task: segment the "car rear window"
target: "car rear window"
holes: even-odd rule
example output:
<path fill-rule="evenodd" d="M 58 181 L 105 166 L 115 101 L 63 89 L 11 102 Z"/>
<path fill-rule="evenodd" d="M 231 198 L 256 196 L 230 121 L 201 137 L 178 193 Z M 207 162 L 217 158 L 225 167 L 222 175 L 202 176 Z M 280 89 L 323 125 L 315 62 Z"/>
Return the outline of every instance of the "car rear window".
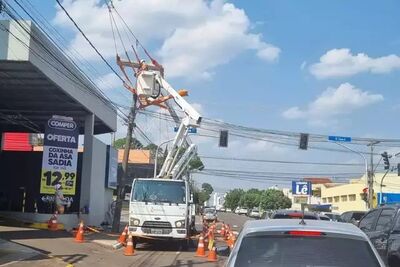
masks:
<path fill-rule="evenodd" d="M 256 267 L 266 266 L 279 267 L 310 267 L 315 266 L 334 267 L 351 267 L 355 266 L 372 267 L 380 267 L 379 263 L 369 245 L 366 241 L 342 238 L 322 236 L 270 236 L 265 235 L 263 236 L 255 236 L 245 237 L 241 243 L 235 262 L 235 266 L 240 267 L 245 267 L 249 266 Z"/>
<path fill-rule="evenodd" d="M 355 212 L 357 213 L 353 213 L 352 218 L 353 218 L 358 221 L 366 214 L 361 212 Z"/>
<path fill-rule="evenodd" d="M 273 219 L 300 219 L 302 218 L 302 214 L 298 213 L 300 214 L 277 214 L 273 215 Z M 318 216 L 309 215 L 304 215 L 304 219 L 315 220 L 319 219 L 316 217 Z"/>

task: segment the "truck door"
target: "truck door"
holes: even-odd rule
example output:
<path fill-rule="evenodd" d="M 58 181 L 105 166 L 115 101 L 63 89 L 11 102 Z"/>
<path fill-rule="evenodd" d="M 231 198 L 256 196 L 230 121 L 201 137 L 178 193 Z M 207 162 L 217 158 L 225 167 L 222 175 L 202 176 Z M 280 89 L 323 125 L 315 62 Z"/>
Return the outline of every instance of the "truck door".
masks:
<path fill-rule="evenodd" d="M 396 209 L 391 208 L 383 208 L 378 218 L 375 229 L 374 231 L 370 232 L 369 236 L 371 241 L 384 261 L 387 262 L 387 249 L 388 241 L 393 222 L 394 217 Z"/>

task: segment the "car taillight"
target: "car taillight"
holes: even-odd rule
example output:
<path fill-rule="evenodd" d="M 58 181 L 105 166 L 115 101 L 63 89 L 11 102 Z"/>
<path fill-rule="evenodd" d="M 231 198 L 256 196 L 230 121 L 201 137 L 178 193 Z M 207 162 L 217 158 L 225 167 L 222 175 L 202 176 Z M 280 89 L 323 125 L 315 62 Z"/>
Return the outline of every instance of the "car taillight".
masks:
<path fill-rule="evenodd" d="M 296 230 L 294 231 L 289 231 L 288 233 L 289 235 L 300 236 L 321 236 L 325 234 L 323 232 L 315 231 L 304 231 Z"/>

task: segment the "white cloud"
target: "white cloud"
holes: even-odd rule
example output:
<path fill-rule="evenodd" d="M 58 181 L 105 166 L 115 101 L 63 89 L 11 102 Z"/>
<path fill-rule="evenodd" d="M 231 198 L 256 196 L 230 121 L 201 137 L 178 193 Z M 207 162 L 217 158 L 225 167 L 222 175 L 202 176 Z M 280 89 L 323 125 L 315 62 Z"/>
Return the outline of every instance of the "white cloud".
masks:
<path fill-rule="evenodd" d="M 118 87 L 122 87 L 123 85 L 120 79 L 113 73 L 108 73 L 98 78 L 95 82 L 98 87 L 103 90 L 108 90 L 113 89 Z"/>
<path fill-rule="evenodd" d="M 322 56 L 320 58 L 320 62 L 314 64 L 310 66 L 310 72 L 319 79 L 339 77 L 345 77 L 354 75 L 365 72 L 369 72 L 377 74 L 382 73 L 388 73 L 396 69 L 400 68 L 400 57 L 396 55 L 390 55 L 376 58 L 372 58 L 363 53 L 352 54 L 349 48 L 343 48 L 341 49 L 332 49 Z"/>
<path fill-rule="evenodd" d="M 304 60 L 300 66 L 300 69 L 303 70 L 306 68 L 307 64 L 306 60 L 305 62 Z"/>
<path fill-rule="evenodd" d="M 230 3 L 226 3 L 222 0 L 209 1 L 205 0 L 129 0 L 131 1 L 114 1 L 115 7 L 144 44 L 161 44 L 159 50 L 152 54 L 157 54 L 166 68 L 166 72 L 169 77 L 193 77 L 210 79 L 213 74 L 213 69 L 217 66 L 227 63 L 240 53 L 247 50 L 253 50 L 260 59 L 269 62 L 277 61 L 281 49 L 263 41 L 260 34 L 251 33 L 251 23 L 245 12 Z M 63 4 L 78 24 L 106 58 L 115 57 L 115 52 L 108 12 L 104 2 L 99 0 L 64 0 Z M 88 59 L 97 60 L 99 58 L 77 31 L 72 40 L 70 46 L 77 50 Z M 61 9 L 57 9 L 56 16 L 53 21 L 58 26 L 68 28 L 74 28 Z"/>
<path fill-rule="evenodd" d="M 366 91 L 359 89 L 348 83 L 344 83 L 337 88 L 329 88 L 322 93 L 319 97 L 309 104 L 306 108 L 302 109 L 296 106 L 288 109 L 281 115 L 288 119 L 306 119 L 313 124 L 323 124 L 325 119 L 334 117 L 343 114 L 348 114 L 356 110 L 378 102 L 383 101 L 383 96 L 379 94 L 372 94 Z"/>

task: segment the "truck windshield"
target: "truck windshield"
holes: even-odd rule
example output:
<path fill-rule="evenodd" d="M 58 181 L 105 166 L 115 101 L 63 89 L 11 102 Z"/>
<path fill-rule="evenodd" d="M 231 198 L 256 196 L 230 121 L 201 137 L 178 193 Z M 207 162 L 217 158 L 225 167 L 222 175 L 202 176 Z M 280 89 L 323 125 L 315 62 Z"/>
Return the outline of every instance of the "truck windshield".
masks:
<path fill-rule="evenodd" d="M 162 202 L 171 203 L 184 204 L 186 200 L 185 197 L 185 182 L 170 181 L 150 180 L 136 180 L 134 183 L 134 187 L 132 193 L 131 201 L 150 202 Z"/>

